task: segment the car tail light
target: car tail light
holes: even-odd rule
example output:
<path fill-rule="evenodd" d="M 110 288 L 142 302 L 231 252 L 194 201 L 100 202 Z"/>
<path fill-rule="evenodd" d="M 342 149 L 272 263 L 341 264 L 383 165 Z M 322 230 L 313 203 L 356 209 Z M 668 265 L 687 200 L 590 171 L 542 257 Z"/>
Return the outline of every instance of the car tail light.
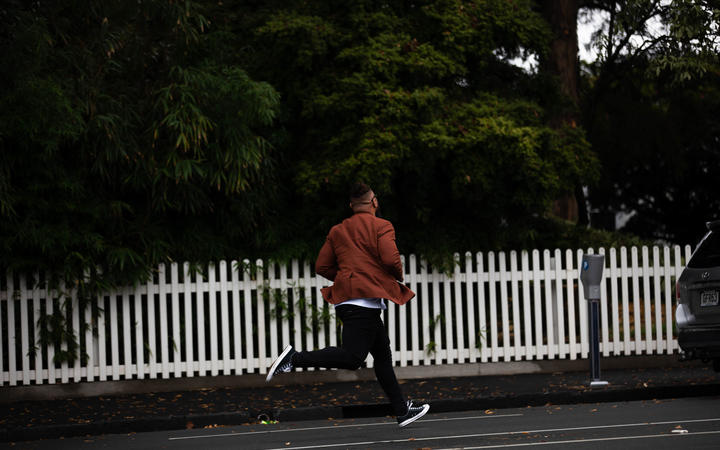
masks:
<path fill-rule="evenodd" d="M 680 286 L 679 281 L 676 281 L 675 290 L 676 296 L 676 300 L 680 300 Z"/>

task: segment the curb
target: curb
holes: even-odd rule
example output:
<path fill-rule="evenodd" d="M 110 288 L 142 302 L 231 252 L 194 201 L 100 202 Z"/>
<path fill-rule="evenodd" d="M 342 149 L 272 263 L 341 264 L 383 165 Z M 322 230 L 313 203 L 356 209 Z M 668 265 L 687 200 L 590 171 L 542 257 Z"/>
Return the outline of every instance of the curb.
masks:
<path fill-rule="evenodd" d="M 0 442 L 27 441 L 31 440 L 106 434 L 117 434 L 158 431 L 179 430 L 186 429 L 190 421 L 194 427 L 202 427 L 210 425 L 239 425 L 251 422 L 249 412 L 240 411 L 238 412 L 230 412 L 174 416 L 140 418 L 122 421 L 116 420 L 77 424 L 57 424 L 9 430 L 5 429 L 0 429 Z"/>
<path fill-rule="evenodd" d="M 720 383 L 714 384 L 651 387 L 639 389 L 596 389 L 585 391 L 571 391 L 542 394 L 525 394 L 510 396 L 496 396 L 477 398 L 459 398 L 430 401 L 431 411 L 435 413 L 448 412 L 457 412 L 477 410 L 518 408 L 530 406 L 534 407 L 552 404 L 602 403 L 628 401 L 634 401 L 720 395 Z M 346 406 L 334 409 L 341 410 L 342 414 L 328 415 L 324 417 L 313 417 L 318 419 L 333 418 L 356 418 L 379 417 L 391 415 L 392 411 L 388 403 Z M 299 421 L 304 419 L 305 415 L 292 413 L 298 410 L 276 410 L 276 419 Z M 318 410 L 317 416 L 321 416 Z"/>
<path fill-rule="evenodd" d="M 257 416 L 264 414 L 278 421 L 289 422 L 312 420 L 384 417 L 393 414 L 388 403 L 342 406 L 327 406 L 275 409 L 269 412 L 249 412 L 245 411 L 130 419 L 123 421 L 100 421 L 91 423 L 47 425 L 13 430 L 0 429 L 0 442 L 27 441 L 32 440 L 91 435 L 177 430 L 186 429 L 190 421 L 194 428 L 212 425 L 241 425 L 255 422 Z M 447 399 L 430 401 L 431 411 L 436 413 L 509 408 L 555 404 L 596 403 L 661 399 L 720 395 L 720 383 L 638 388 L 601 388 L 586 390 L 504 396 Z"/>

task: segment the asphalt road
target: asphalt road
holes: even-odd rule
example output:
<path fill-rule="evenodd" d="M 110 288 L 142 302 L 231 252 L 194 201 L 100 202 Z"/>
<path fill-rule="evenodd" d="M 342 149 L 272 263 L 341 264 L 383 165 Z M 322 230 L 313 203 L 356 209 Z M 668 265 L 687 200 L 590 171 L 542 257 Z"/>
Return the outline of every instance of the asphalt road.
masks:
<path fill-rule="evenodd" d="M 697 397 L 682 399 L 550 406 L 454 413 L 429 414 L 419 421 L 401 430 L 392 418 L 374 418 L 291 422 L 268 425 L 251 425 L 174 431 L 45 440 L 1 445 L 16 449 L 179 449 L 378 449 L 521 448 L 606 449 L 612 447 L 626 449 L 716 449 L 720 447 L 720 397 Z"/>

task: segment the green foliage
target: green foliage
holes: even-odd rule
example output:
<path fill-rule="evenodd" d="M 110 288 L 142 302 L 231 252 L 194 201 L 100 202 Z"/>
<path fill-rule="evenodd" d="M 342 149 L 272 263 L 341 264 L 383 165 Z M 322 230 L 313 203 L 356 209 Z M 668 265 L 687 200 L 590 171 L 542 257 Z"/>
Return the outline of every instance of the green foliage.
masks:
<path fill-rule="evenodd" d="M 529 216 L 543 216 L 553 200 L 581 179 L 592 179 L 597 173 L 596 161 L 580 128 L 553 130 L 543 103 L 546 93 L 538 91 L 539 79 L 507 63 L 507 57 L 545 53 L 549 34 L 543 19 L 533 11 L 531 1 L 428 1 L 419 3 L 385 2 L 381 7 L 372 2 L 280 3 L 267 7 L 268 20 L 258 28 L 253 76 L 268 80 L 283 93 L 285 112 L 282 125 L 289 131 L 281 178 L 290 182 L 284 197 L 293 207 L 279 213 L 284 226 L 284 245 L 312 256 L 330 226 L 347 215 L 344 199 L 347 186 L 355 179 L 367 180 L 380 196 L 382 213 L 396 224 L 402 251 L 438 255 L 461 249 L 515 246 Z"/>
<path fill-rule="evenodd" d="M 717 144 L 720 133 L 720 62 L 718 58 L 720 11 L 714 2 L 691 1 L 657 2 L 634 0 L 619 2 L 592 2 L 591 7 L 606 10 L 610 16 L 607 26 L 595 33 L 595 41 L 600 51 L 600 60 L 586 67 L 583 94 L 583 121 L 588 131 L 588 137 L 604 168 L 599 183 L 590 189 L 590 201 L 595 211 L 598 225 L 614 228 L 614 216 L 618 211 L 630 215 L 625 231 L 650 239 L 659 239 L 680 244 L 695 244 L 705 232 L 704 222 L 716 218 L 720 205 L 715 194 L 720 162 Z"/>
<path fill-rule="evenodd" d="M 278 110 L 279 96 L 270 85 L 252 80 L 235 60 L 203 50 L 217 39 L 209 17 L 202 14 L 203 2 L 155 1 L 133 4 L 121 1 L 12 3 L 2 16 L 4 30 L 0 44 L 0 79 L 5 88 L 0 96 L 0 242 L 3 267 L 16 270 L 41 269 L 69 283 L 88 283 L 100 290 L 110 284 L 139 282 L 160 262 L 172 259 L 204 260 L 226 256 L 240 243 L 258 240 L 254 231 L 271 197 L 274 161 L 270 129 Z"/>
<path fill-rule="evenodd" d="M 705 232 L 705 222 L 717 218 L 720 202 L 716 194 L 717 179 L 720 175 L 720 154 L 717 144 L 720 133 L 720 70 L 680 87 L 669 78 L 652 82 L 641 76 L 643 66 L 637 66 L 614 81 L 612 90 L 596 103 L 591 119 L 592 129 L 590 137 L 601 158 L 606 175 L 591 192 L 590 200 L 600 213 L 612 215 L 618 210 L 632 215 L 625 229 L 640 236 L 682 244 L 696 244 Z"/>

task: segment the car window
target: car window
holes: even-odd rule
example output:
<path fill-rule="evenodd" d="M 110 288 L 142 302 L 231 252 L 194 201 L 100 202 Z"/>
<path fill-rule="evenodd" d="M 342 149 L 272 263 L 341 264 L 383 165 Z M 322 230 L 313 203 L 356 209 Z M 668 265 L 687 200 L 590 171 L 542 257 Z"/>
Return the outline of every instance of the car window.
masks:
<path fill-rule="evenodd" d="M 704 268 L 720 266 L 720 233 L 716 232 L 710 232 L 701 242 L 692 257 L 687 267 L 696 268 Z"/>

